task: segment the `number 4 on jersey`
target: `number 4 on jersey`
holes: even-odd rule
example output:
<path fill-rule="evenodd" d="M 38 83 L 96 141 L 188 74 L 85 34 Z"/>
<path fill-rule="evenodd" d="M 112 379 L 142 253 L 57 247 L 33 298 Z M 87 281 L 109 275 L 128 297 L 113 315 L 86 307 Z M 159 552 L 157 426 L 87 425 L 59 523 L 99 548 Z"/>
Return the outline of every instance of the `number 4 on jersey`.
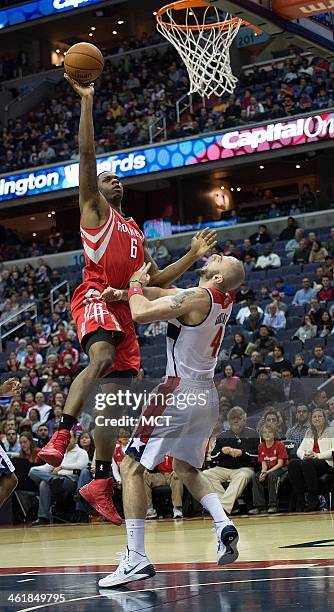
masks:
<path fill-rule="evenodd" d="M 223 329 L 224 328 L 220 327 L 212 342 L 210 346 L 211 346 L 213 350 L 212 353 L 212 357 L 215 358 L 219 349 L 221 342 L 222 335 L 223 331 Z"/>

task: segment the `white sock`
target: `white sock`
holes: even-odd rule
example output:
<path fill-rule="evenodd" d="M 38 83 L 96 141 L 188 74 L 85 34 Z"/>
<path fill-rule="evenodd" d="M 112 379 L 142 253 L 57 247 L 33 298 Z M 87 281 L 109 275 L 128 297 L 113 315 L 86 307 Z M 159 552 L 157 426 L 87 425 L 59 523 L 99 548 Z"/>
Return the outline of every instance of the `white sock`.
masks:
<path fill-rule="evenodd" d="M 140 554 L 146 556 L 144 539 L 145 537 L 145 519 L 126 519 L 125 522 L 126 526 L 128 543 L 128 547 L 130 552 L 135 552 Z"/>
<path fill-rule="evenodd" d="M 219 538 L 221 534 L 222 529 L 226 526 L 232 523 L 226 514 L 219 498 L 216 493 L 211 493 L 204 496 L 200 501 L 202 505 L 210 514 L 213 519 L 216 531 L 217 537 Z"/>

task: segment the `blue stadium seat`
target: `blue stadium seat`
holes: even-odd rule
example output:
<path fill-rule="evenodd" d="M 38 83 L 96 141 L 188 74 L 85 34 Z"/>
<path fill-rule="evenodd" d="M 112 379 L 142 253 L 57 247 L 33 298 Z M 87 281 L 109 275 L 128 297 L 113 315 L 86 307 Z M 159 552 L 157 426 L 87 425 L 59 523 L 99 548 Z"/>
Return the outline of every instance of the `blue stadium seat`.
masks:
<path fill-rule="evenodd" d="M 305 312 L 305 307 L 302 305 L 291 305 L 289 308 L 287 313 L 288 317 L 292 316 L 293 317 L 298 317 L 302 318 L 304 316 Z"/>

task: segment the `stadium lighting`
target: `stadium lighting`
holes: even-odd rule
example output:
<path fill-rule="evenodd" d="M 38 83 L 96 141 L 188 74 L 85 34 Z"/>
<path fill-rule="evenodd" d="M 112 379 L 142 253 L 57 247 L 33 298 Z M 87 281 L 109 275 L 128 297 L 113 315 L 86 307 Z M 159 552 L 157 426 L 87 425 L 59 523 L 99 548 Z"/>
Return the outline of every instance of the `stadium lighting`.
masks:
<path fill-rule="evenodd" d="M 56 214 L 55 211 L 51 211 L 51 214 L 54 215 Z"/>
<path fill-rule="evenodd" d="M 36 217 L 32 216 L 31 218 L 30 216 L 30 221 L 35 221 L 36 219 Z"/>
<path fill-rule="evenodd" d="M 117 24 L 118 22 L 118 25 L 123 25 L 124 24 L 124 20 L 118 20 Z"/>
<path fill-rule="evenodd" d="M 231 187 L 230 190 L 232 193 L 234 191 L 234 187 Z"/>
<path fill-rule="evenodd" d="M 115 30 L 113 30 L 112 33 L 113 35 L 117 35 L 117 31 Z"/>
<path fill-rule="evenodd" d="M 47 216 L 49 217 L 47 218 L 51 218 L 52 216 L 52 215 L 50 212 Z"/>
<path fill-rule="evenodd" d="M 59 54 L 60 54 L 60 49 L 56 49 L 56 53 Z"/>
<path fill-rule="evenodd" d="M 296 169 L 300 169 L 301 167 L 301 165 L 300 164 L 296 164 Z"/>
<path fill-rule="evenodd" d="M 93 35 L 93 34 L 91 31 L 89 34 L 89 37 L 92 37 Z"/>
<path fill-rule="evenodd" d="M 157 15 L 157 11 L 154 11 L 153 14 L 155 17 Z"/>
<path fill-rule="evenodd" d="M 263 170 L 265 168 L 263 167 L 265 166 L 261 165 L 260 164 L 259 169 Z"/>
<path fill-rule="evenodd" d="M 91 29 L 93 31 L 97 30 L 96 29 L 96 27 L 95 26 L 91 26 L 90 30 Z"/>
<path fill-rule="evenodd" d="M 38 236 L 37 235 L 36 232 L 33 232 L 32 235 L 34 237 Z"/>
<path fill-rule="evenodd" d="M 240 192 L 241 191 L 241 187 L 237 187 L 237 191 Z"/>
<path fill-rule="evenodd" d="M 222 189 L 220 190 L 224 190 L 225 188 L 223 184 L 220 188 Z"/>

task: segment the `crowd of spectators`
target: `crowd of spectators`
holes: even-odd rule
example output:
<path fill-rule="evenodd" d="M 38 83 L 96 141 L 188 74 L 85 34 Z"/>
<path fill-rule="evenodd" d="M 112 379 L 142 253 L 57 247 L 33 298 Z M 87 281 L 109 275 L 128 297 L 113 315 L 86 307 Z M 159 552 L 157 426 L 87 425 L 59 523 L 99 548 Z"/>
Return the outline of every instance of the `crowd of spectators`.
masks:
<path fill-rule="evenodd" d="M 299 113 L 323 109 L 333 105 L 334 75 L 331 64 L 322 59 L 296 55 L 272 66 L 269 71 L 255 66 L 253 70 L 241 74 L 235 94 L 227 98 L 211 100 L 204 109 L 199 100 L 195 102 L 192 112 L 183 113 L 182 123 L 176 123 L 176 101 L 189 91 L 189 82 L 186 70 L 179 56 L 170 45 L 162 52 L 148 47 L 162 39 L 145 35 L 142 40 L 124 43 L 120 52 L 146 45 L 147 49 L 136 55 L 126 55 L 116 64 L 107 59 L 104 72 L 96 87 L 94 110 L 97 154 L 150 142 L 149 128 L 157 120 L 165 118 L 167 127 L 167 138 L 182 138 L 200 133 L 229 128 L 249 123 L 292 116 Z M 0 173 L 12 172 L 18 169 L 71 160 L 78 160 L 78 143 L 77 136 L 80 111 L 80 103 L 66 82 L 61 82 L 50 96 L 23 117 L 8 121 L 7 126 L 3 128 L 0 143 Z M 275 203 L 271 212 L 275 216 Z M 165 137 L 162 129 L 160 137 Z"/>

